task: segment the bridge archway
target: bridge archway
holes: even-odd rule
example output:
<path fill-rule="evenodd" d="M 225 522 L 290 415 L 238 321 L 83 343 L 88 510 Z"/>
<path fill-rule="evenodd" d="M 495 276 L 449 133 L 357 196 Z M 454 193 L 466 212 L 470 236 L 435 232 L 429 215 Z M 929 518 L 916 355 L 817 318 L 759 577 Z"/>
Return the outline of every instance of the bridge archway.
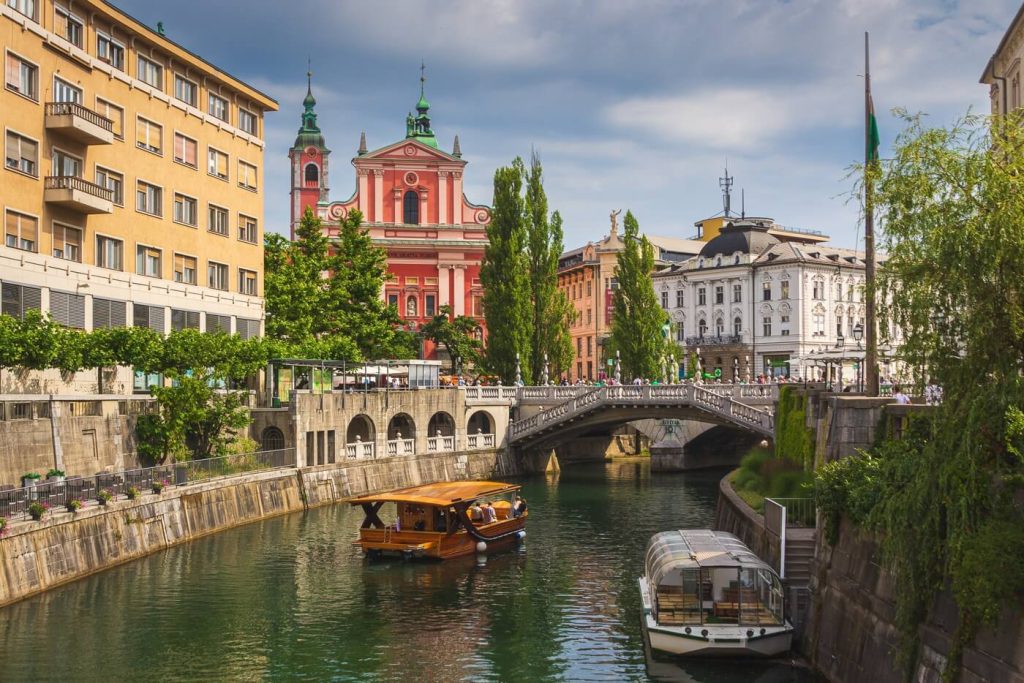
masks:
<path fill-rule="evenodd" d="M 415 423 L 412 417 L 406 413 L 398 413 L 392 417 L 388 424 L 387 435 L 388 440 L 392 440 L 400 438 L 407 439 L 411 439 L 415 437 Z"/>
<path fill-rule="evenodd" d="M 427 434 L 431 437 L 437 436 L 439 431 L 441 436 L 454 436 L 455 432 L 455 424 L 454 420 L 450 414 L 443 411 L 439 411 L 432 416 L 429 421 Z"/>
<path fill-rule="evenodd" d="M 267 451 L 283 449 L 285 446 L 285 438 L 283 432 L 277 427 L 271 426 L 264 429 L 261 435 L 260 441 L 261 449 Z"/>
<path fill-rule="evenodd" d="M 467 434 L 474 434 L 480 433 L 484 434 L 493 434 L 495 429 L 495 421 L 488 411 L 484 410 L 478 410 L 471 414 L 467 422 Z"/>
<path fill-rule="evenodd" d="M 376 433 L 375 425 L 370 417 L 364 414 L 361 414 L 354 417 L 349 423 L 346 434 L 346 443 L 353 443 L 359 441 L 365 443 L 374 441 Z"/>

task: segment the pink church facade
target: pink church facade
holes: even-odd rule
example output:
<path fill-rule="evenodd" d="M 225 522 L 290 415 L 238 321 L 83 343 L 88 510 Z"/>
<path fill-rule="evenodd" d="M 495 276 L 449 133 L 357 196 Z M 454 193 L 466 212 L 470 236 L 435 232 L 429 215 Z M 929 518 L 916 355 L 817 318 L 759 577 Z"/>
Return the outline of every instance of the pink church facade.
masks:
<path fill-rule="evenodd" d="M 418 116 L 408 116 L 406 138 L 372 151 L 367 149 L 364 134 L 352 163 L 355 168 L 355 188 L 349 199 L 333 202 L 329 196 L 329 151 L 316 124 L 315 101 L 309 92 L 304 103 L 306 109 L 295 145 L 290 151 L 292 186 L 291 194 L 292 236 L 307 206 L 321 218 L 327 236 L 337 236 L 339 221 L 358 209 L 374 243 L 386 249 L 389 277 L 381 296 L 398 307 L 400 315 L 416 328 L 432 318 L 442 306 L 451 306 L 453 314 L 476 317 L 481 337 L 484 333 L 480 266 L 487 243 L 486 228 L 492 214 L 489 207 L 469 202 L 463 192 L 463 175 L 467 162 L 462 159 L 457 135 L 451 153 L 441 150 L 430 127 L 429 106 L 422 94 L 417 106 Z M 436 350 L 429 346 L 422 351 L 425 358 L 436 358 Z"/>

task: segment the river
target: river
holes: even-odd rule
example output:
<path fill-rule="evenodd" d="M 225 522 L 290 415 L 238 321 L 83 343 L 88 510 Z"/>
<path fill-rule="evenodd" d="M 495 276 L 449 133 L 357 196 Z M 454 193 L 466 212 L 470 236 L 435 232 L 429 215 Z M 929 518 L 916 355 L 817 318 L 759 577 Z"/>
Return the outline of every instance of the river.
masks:
<path fill-rule="evenodd" d="M 256 523 L 201 539 L 74 583 L 0 610 L 0 681 L 218 681 L 222 680 L 391 681 L 685 681 L 715 683 L 769 683 L 817 681 L 805 669 L 782 662 L 647 662 L 644 653 L 636 578 L 642 573 L 644 547 L 651 534 L 664 529 L 711 526 L 713 520 L 720 472 L 651 475 L 646 460 L 630 460 L 567 468 L 560 475 L 523 480 L 530 511 L 527 541 L 519 548 L 488 556 L 440 563 L 365 562 L 352 543 L 363 515 L 359 509 L 336 505 Z"/>

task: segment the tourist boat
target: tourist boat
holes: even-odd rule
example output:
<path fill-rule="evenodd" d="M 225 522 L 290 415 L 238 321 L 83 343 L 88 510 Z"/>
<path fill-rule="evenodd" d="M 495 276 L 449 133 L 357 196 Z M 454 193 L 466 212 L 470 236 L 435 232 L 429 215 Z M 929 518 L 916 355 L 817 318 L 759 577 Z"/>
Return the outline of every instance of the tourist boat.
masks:
<path fill-rule="evenodd" d="M 725 532 L 702 529 L 666 531 L 654 535 L 648 543 L 645 560 L 645 574 L 639 581 L 643 610 L 643 630 L 653 650 L 675 655 L 772 656 L 787 652 L 791 646 L 793 626 L 785 620 L 782 584 L 776 572 L 733 535 Z"/>
<path fill-rule="evenodd" d="M 512 484 L 489 481 L 461 481 L 436 483 L 394 490 L 383 493 L 363 496 L 349 501 L 352 506 L 362 506 L 365 516 L 356 545 L 360 545 L 368 558 L 375 558 L 387 553 L 395 553 L 407 558 L 424 558 L 447 559 L 514 544 L 525 537 L 525 526 L 528 510 L 518 516 L 513 514 L 514 499 L 520 487 Z M 475 514 L 474 503 L 490 502 L 494 508 L 496 520 L 489 523 Z M 395 509 L 384 516 L 390 523 L 384 521 L 381 511 L 384 505 L 394 503 Z"/>

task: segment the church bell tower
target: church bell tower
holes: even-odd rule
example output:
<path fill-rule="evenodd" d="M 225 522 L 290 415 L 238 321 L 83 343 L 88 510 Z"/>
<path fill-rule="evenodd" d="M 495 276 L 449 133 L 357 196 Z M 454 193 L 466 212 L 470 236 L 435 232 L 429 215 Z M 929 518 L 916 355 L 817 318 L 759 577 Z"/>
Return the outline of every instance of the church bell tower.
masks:
<path fill-rule="evenodd" d="M 311 72 L 307 72 L 307 94 L 303 102 L 304 110 L 300 127 L 294 145 L 288 152 L 291 163 L 291 221 L 290 225 L 291 239 L 295 238 L 296 230 L 307 207 L 311 208 L 316 215 L 318 202 L 327 202 L 329 198 L 328 173 L 328 158 L 331 152 L 326 147 L 324 137 L 318 125 L 315 110 L 316 101 L 311 92 Z"/>

